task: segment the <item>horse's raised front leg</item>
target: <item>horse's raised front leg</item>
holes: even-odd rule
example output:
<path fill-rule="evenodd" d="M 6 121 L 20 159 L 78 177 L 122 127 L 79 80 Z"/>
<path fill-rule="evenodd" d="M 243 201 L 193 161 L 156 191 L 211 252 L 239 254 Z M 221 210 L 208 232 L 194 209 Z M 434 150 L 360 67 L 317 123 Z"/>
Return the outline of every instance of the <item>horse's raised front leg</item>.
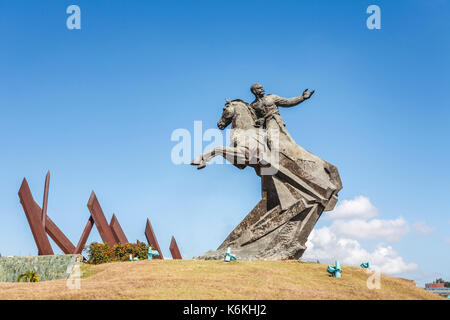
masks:
<path fill-rule="evenodd" d="M 234 164 L 234 159 L 237 159 L 237 163 L 245 166 L 246 157 L 245 150 L 241 148 L 232 147 L 218 146 L 210 151 L 200 155 L 191 162 L 191 165 L 197 165 L 197 169 L 202 169 L 207 165 L 205 164 L 214 158 L 214 157 L 219 156 L 223 156 L 227 160 Z"/>
<path fill-rule="evenodd" d="M 215 157 L 215 156 L 220 155 L 223 153 L 224 146 L 218 146 L 211 150 L 200 155 L 194 159 L 191 163 L 191 165 L 196 165 L 199 170 L 204 168 L 205 167 L 207 162 L 208 162 Z"/>

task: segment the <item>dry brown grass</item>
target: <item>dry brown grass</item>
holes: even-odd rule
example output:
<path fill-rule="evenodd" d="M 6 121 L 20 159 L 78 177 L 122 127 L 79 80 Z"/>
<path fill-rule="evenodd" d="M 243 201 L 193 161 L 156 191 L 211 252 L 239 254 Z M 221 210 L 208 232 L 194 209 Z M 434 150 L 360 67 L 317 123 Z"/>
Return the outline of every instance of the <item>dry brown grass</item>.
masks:
<path fill-rule="evenodd" d="M 342 279 L 330 278 L 326 272 L 326 265 L 293 261 L 239 261 L 228 263 L 221 261 L 173 260 L 152 260 L 154 261 L 121 262 L 92 266 L 84 266 L 82 269 L 87 277 L 81 280 L 81 290 L 71 290 L 66 287 L 66 281 L 60 280 L 35 283 L 0 283 L 0 299 L 190 299 L 336 299 L 442 299 L 416 286 L 412 281 L 381 275 L 381 290 L 369 290 L 366 285 L 367 275 L 362 268 L 343 266 Z"/>

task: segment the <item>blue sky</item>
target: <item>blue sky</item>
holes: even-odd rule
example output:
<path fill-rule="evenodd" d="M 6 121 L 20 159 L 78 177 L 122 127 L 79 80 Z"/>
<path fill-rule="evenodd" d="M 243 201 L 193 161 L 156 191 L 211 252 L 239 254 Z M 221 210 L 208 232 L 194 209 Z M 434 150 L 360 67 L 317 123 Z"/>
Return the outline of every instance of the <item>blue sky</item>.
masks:
<path fill-rule="evenodd" d="M 337 166 L 344 184 L 340 199 L 349 201 L 363 195 L 378 209 L 378 219 L 389 221 L 402 217 L 411 229 L 396 242 L 381 238 L 358 240 L 369 252 L 381 243 L 392 247 L 404 261 L 418 264 L 418 269 L 408 276 L 422 282 L 441 276 L 449 279 L 450 247 L 450 174 L 447 168 L 450 158 L 449 142 L 450 8 L 448 1 L 263 1 L 125 1 L 8 1 L 0 0 L 0 218 L 0 252 L 4 255 L 29 255 L 37 251 L 17 194 L 22 179 L 26 176 L 36 200 L 41 201 L 46 170 L 52 171 L 48 214 L 75 244 L 78 240 L 89 214 L 86 204 L 91 190 L 95 190 L 108 219 L 115 212 L 130 241 L 144 240 L 145 219 L 149 216 L 165 255 L 170 255 L 168 249 L 171 236 L 175 236 L 185 257 L 191 257 L 217 247 L 260 199 L 259 180 L 251 169 L 242 171 L 228 165 L 212 165 L 200 172 L 187 165 L 173 165 L 169 154 L 176 143 L 169 139 L 174 129 L 183 128 L 193 131 L 193 120 L 203 120 L 203 129 L 214 128 L 220 116 L 225 98 L 251 100 L 250 84 L 261 82 L 268 92 L 288 97 L 299 95 L 305 88 L 316 89 L 316 95 L 298 107 L 281 111 L 290 133 L 300 145 Z M 71 3 L 81 7 L 81 30 L 68 30 L 66 9 Z M 381 7 L 381 30 L 368 30 L 366 9 L 372 3 Z M 415 232 L 415 223 L 424 223 L 434 231 L 426 235 Z M 323 218 L 316 228 L 327 227 L 331 222 Z M 88 242 L 99 240 L 98 232 L 94 230 Z"/>

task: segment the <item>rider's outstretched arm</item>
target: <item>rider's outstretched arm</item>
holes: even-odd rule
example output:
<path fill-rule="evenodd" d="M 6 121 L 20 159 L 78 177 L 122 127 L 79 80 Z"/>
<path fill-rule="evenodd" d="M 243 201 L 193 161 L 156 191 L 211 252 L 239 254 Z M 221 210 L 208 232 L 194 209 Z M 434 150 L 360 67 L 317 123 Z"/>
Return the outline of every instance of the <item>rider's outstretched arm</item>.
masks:
<path fill-rule="evenodd" d="M 272 95 L 274 99 L 274 103 L 278 106 L 281 107 L 292 107 L 297 105 L 304 101 L 306 99 L 302 96 L 299 96 L 291 98 L 284 98 L 276 95 Z"/>

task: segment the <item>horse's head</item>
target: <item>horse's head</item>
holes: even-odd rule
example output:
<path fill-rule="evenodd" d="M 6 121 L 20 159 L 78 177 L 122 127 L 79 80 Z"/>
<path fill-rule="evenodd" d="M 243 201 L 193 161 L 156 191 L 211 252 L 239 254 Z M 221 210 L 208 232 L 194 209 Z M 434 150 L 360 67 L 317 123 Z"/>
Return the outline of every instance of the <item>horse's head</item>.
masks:
<path fill-rule="evenodd" d="M 235 113 L 233 102 L 232 102 L 227 99 L 226 98 L 226 103 L 223 109 L 223 111 L 222 115 L 217 124 L 217 125 L 220 130 L 224 130 L 232 121 Z"/>
<path fill-rule="evenodd" d="M 239 99 L 234 100 L 230 101 L 227 98 L 223 111 L 222 115 L 217 124 L 219 129 L 223 130 L 231 123 L 238 128 L 243 129 L 246 127 L 253 127 L 254 123 L 254 120 L 251 109 L 246 102 Z"/>

